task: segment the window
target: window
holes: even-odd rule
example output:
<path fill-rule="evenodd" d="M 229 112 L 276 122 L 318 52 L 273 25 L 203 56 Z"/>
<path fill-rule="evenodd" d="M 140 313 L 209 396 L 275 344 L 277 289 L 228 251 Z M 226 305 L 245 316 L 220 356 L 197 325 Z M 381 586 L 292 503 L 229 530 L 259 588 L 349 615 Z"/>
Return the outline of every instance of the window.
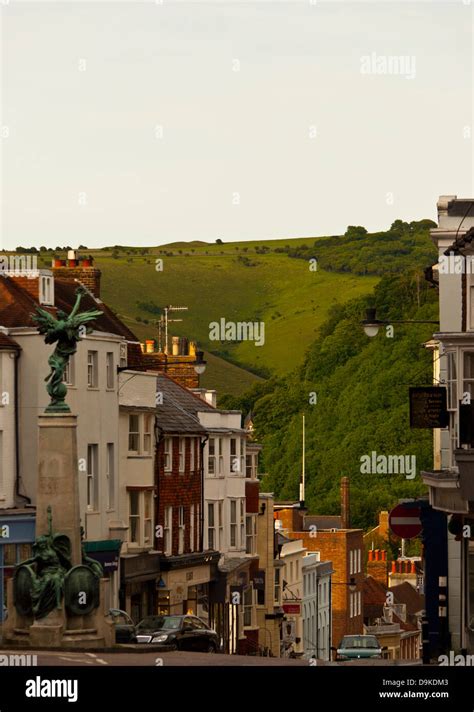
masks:
<path fill-rule="evenodd" d="M 195 442 L 196 444 L 195 438 L 191 438 L 189 441 L 190 445 L 190 472 L 194 474 L 195 468 Z"/>
<path fill-rule="evenodd" d="M 224 471 L 224 467 L 223 446 L 223 440 L 222 438 L 218 438 L 218 457 L 219 455 L 218 464 L 218 475 L 222 475 Z"/>
<path fill-rule="evenodd" d="M 152 542 L 152 517 L 153 495 L 153 491 L 143 491 L 144 505 L 144 537 L 143 541 L 145 546 L 151 546 Z"/>
<path fill-rule="evenodd" d="M 253 597 L 253 586 L 249 586 L 244 589 L 243 596 L 243 623 L 244 627 L 248 627 L 252 626 Z"/>
<path fill-rule="evenodd" d="M 252 455 L 246 455 L 246 477 L 250 479 L 253 475 L 253 459 Z"/>
<path fill-rule="evenodd" d="M 245 500 L 241 498 L 240 503 L 240 541 L 239 543 L 241 547 L 244 545 L 245 539 Z"/>
<path fill-rule="evenodd" d="M 474 352 L 467 352 L 467 351 L 463 353 L 463 398 L 465 393 L 469 393 L 470 395 L 471 402 L 474 403 Z"/>
<path fill-rule="evenodd" d="M 241 473 L 245 472 L 245 442 L 244 438 L 240 438 L 240 465 L 239 472 Z"/>
<path fill-rule="evenodd" d="M 185 525 L 185 510 L 183 506 L 178 507 L 178 554 L 184 554 L 184 547 Z"/>
<path fill-rule="evenodd" d="M 231 474 L 238 474 L 240 470 L 240 465 L 239 458 L 237 455 L 237 438 L 230 438 L 230 468 Z"/>
<path fill-rule="evenodd" d="M 172 438 L 166 437 L 164 440 L 164 467 L 165 473 L 170 473 L 172 470 Z"/>
<path fill-rule="evenodd" d="M 193 503 L 190 507 L 190 551 L 193 552 L 195 551 L 194 538 L 194 505 Z"/>
<path fill-rule="evenodd" d="M 130 453 L 139 454 L 140 445 L 139 447 L 140 441 L 139 416 L 138 414 L 129 414 L 129 434 L 128 449 Z"/>
<path fill-rule="evenodd" d="M 98 388 L 98 351 L 88 351 L 88 357 L 87 364 L 88 372 L 87 370 L 88 378 L 87 382 L 89 388 Z"/>
<path fill-rule="evenodd" d="M 251 514 L 247 514 L 245 521 L 245 537 L 246 541 L 245 548 L 245 552 L 248 554 L 255 554 L 256 550 L 257 522 L 257 518 Z"/>
<path fill-rule="evenodd" d="M 215 475 L 216 473 L 215 442 L 215 438 L 209 438 L 208 449 L 208 475 Z"/>
<path fill-rule="evenodd" d="M 354 617 L 354 595 L 351 591 L 350 596 L 350 618 Z"/>
<path fill-rule="evenodd" d="M 140 544 L 139 533 L 140 525 L 139 502 L 139 491 L 131 491 L 129 494 L 129 533 L 130 543 Z"/>
<path fill-rule="evenodd" d="M 152 415 L 148 413 L 143 415 L 144 430 L 143 437 L 143 453 L 147 455 L 151 455 L 151 443 L 152 437 L 151 439 L 152 425 Z"/>
<path fill-rule="evenodd" d="M 361 613 L 361 592 L 357 592 L 356 597 L 357 595 L 357 615 L 360 615 Z"/>
<path fill-rule="evenodd" d="M 274 568 L 274 602 L 278 604 L 280 603 L 281 595 L 281 573 L 280 568 Z"/>
<path fill-rule="evenodd" d="M 165 555 L 171 555 L 172 549 L 172 507 L 164 507 L 164 537 L 163 550 Z"/>
<path fill-rule="evenodd" d="M 354 572 L 354 553 L 352 549 L 350 552 L 350 574 L 353 574 Z"/>
<path fill-rule="evenodd" d="M 446 352 L 447 360 L 447 405 L 449 410 L 454 410 L 458 408 L 457 389 L 457 379 L 456 356 L 456 352 Z"/>
<path fill-rule="evenodd" d="M 236 547 L 237 545 L 237 500 L 230 500 L 230 547 Z"/>
<path fill-rule="evenodd" d="M 214 508 L 214 502 L 208 502 L 208 549 L 215 549 L 215 529 Z"/>
<path fill-rule="evenodd" d="M 87 509 L 90 511 L 97 511 L 98 507 L 98 444 L 92 444 L 88 445 L 87 456 Z"/>
<path fill-rule="evenodd" d="M 107 492 L 107 509 L 111 510 L 115 508 L 115 473 L 114 450 L 114 443 L 107 443 L 106 460 L 106 470 Z"/>
<path fill-rule="evenodd" d="M 359 574 L 362 570 L 361 564 L 361 560 L 362 550 L 360 549 L 358 549 L 357 554 L 357 559 L 358 563 L 357 566 L 357 571 Z"/>
<path fill-rule="evenodd" d="M 129 542 L 141 546 L 152 546 L 152 516 L 153 494 L 151 490 L 133 490 L 129 492 Z"/>
<path fill-rule="evenodd" d="M 114 389 L 114 354 L 111 352 L 107 352 L 106 357 L 106 379 L 107 389 Z"/>
<path fill-rule="evenodd" d="M 126 342 L 122 342 L 121 344 L 120 342 L 120 367 L 122 368 L 126 368 L 127 366 L 127 346 Z"/>
<path fill-rule="evenodd" d="M 179 438 L 179 470 L 180 474 L 184 473 L 185 469 L 185 457 L 186 439 L 184 438 Z"/>
<path fill-rule="evenodd" d="M 75 366 L 74 353 L 69 358 L 64 370 L 63 381 L 68 385 L 73 386 L 74 384 L 75 370 Z"/>
<path fill-rule="evenodd" d="M 218 532 L 219 542 L 218 546 L 222 547 L 224 544 L 224 504 L 222 500 L 217 503 L 218 505 Z"/>
<path fill-rule="evenodd" d="M 48 276 L 40 276 L 40 304 L 50 305 L 54 305 L 53 292 L 53 282 L 52 277 Z"/>

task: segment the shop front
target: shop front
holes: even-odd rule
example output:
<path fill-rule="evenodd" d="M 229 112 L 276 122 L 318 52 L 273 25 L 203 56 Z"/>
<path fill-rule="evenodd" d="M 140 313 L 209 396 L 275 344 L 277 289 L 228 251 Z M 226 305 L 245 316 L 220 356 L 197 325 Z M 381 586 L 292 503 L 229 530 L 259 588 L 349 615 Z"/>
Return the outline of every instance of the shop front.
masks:
<path fill-rule="evenodd" d="M 168 557 L 162 559 L 162 572 L 158 587 L 160 606 L 160 613 L 180 615 L 196 615 L 206 622 L 209 623 L 209 598 L 210 584 L 215 578 L 219 556 L 218 551 L 213 554 L 191 554 L 186 556 Z"/>
<path fill-rule="evenodd" d="M 127 612 L 134 622 L 137 623 L 148 615 L 156 615 L 158 611 L 160 596 L 164 589 L 158 586 L 161 577 L 160 570 L 160 553 L 145 553 L 138 554 L 128 554 L 120 556 L 120 577 L 119 608 Z"/>
<path fill-rule="evenodd" d="M 0 621 L 3 621 L 5 612 L 8 604 L 6 592 L 8 579 L 13 577 L 15 566 L 32 556 L 32 545 L 35 539 L 35 515 L 29 509 L 20 514 L 5 510 L 0 517 Z"/>
<path fill-rule="evenodd" d="M 84 551 L 86 556 L 99 562 L 103 566 L 104 577 L 109 579 L 109 601 L 107 601 L 108 608 L 115 608 L 119 607 L 119 589 L 120 581 L 119 574 L 120 552 L 122 541 L 117 539 L 112 540 L 90 541 L 83 542 Z"/>

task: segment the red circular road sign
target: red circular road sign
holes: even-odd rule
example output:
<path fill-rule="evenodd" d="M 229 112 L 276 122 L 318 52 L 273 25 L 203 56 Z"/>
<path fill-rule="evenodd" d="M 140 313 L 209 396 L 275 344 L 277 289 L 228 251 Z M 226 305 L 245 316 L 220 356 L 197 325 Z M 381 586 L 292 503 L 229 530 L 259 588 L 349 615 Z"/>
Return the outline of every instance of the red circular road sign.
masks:
<path fill-rule="evenodd" d="M 420 507 L 411 507 L 401 504 L 392 509 L 389 515 L 389 526 L 392 532 L 397 536 L 404 539 L 410 539 L 419 535 L 422 530 L 422 525 L 420 517 Z"/>

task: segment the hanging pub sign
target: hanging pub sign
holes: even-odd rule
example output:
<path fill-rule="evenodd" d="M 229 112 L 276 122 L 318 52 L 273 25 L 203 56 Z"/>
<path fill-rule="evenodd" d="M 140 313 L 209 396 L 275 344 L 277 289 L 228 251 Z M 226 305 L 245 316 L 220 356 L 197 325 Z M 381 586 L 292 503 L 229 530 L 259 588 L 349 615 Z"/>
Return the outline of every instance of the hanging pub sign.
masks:
<path fill-rule="evenodd" d="M 410 414 L 410 428 L 426 428 L 431 429 L 448 427 L 449 419 L 447 408 L 447 392 L 445 387 L 435 386 L 430 387 L 409 387 Z"/>

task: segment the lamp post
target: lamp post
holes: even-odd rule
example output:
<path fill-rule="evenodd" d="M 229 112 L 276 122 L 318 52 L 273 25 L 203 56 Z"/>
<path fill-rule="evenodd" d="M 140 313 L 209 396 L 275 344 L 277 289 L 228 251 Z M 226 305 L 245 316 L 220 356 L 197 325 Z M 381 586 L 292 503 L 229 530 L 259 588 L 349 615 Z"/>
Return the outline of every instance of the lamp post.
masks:
<path fill-rule="evenodd" d="M 376 336 L 382 326 L 393 324 L 435 324 L 439 325 L 439 320 L 378 320 L 376 314 L 376 308 L 372 307 L 366 309 L 366 318 L 361 323 L 365 332 L 368 337 L 372 338 Z"/>

